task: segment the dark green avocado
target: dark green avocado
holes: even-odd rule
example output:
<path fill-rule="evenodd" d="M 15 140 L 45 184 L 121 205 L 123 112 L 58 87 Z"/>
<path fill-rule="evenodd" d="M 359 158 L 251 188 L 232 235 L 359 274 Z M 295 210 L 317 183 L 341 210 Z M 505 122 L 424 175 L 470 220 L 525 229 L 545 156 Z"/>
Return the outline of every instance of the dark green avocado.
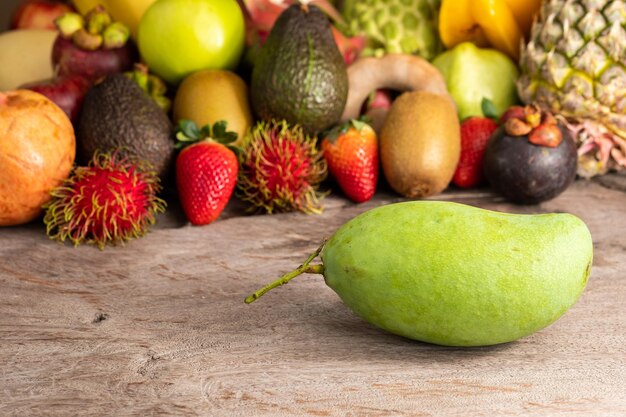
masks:
<path fill-rule="evenodd" d="M 251 100 L 253 109 L 257 117 L 264 120 L 277 119 L 286 121 L 291 124 L 300 124 L 307 134 L 315 134 L 330 127 L 338 122 L 345 106 L 348 90 L 348 78 L 344 61 L 337 47 L 332 34 L 330 22 L 324 13 L 316 6 L 296 4 L 289 7 L 279 16 L 259 54 L 252 73 L 251 86 Z"/>
<path fill-rule="evenodd" d="M 77 129 L 77 151 L 79 163 L 88 163 L 97 149 L 104 152 L 119 148 L 151 163 L 160 177 L 164 180 L 172 165 L 174 154 L 173 126 L 166 114 L 151 97 L 146 94 L 134 81 L 121 74 L 112 74 L 92 87 L 85 96 Z"/>

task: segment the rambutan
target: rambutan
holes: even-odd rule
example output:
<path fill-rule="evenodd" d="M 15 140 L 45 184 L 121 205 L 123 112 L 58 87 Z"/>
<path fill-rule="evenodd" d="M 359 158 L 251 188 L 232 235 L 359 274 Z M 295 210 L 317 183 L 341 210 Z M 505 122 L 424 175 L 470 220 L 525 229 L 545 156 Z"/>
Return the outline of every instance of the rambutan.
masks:
<path fill-rule="evenodd" d="M 68 238 L 75 246 L 81 243 L 95 244 L 102 250 L 106 244 L 118 244 L 143 235 L 156 220 L 156 214 L 165 210 L 166 203 L 156 195 L 161 189 L 158 176 L 149 163 L 117 151 L 109 154 L 96 152 L 88 166 L 77 166 L 64 184 L 51 192 L 53 198 L 44 206 L 45 212 L 44 221 L 49 238 L 64 242 Z"/>
<path fill-rule="evenodd" d="M 327 175 L 327 168 L 325 160 L 316 145 L 316 137 L 305 135 L 302 128 L 297 125 L 291 127 L 284 121 L 272 121 L 268 122 L 259 122 L 247 136 L 243 145 L 237 195 L 244 201 L 250 204 L 250 211 L 259 211 L 269 213 L 295 211 L 307 213 L 319 213 L 323 210 L 320 201 L 324 194 L 318 192 L 318 187 Z"/>

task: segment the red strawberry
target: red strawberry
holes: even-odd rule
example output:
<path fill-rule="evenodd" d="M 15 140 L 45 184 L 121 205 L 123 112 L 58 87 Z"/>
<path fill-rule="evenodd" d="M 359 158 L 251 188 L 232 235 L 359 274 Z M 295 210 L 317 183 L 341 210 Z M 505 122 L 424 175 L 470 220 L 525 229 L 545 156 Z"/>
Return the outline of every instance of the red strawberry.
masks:
<path fill-rule="evenodd" d="M 183 211 L 190 222 L 195 225 L 204 225 L 212 222 L 221 214 L 232 194 L 236 183 L 238 172 L 238 161 L 236 155 L 226 144 L 235 141 L 237 137 L 236 133 L 226 131 L 226 122 L 217 122 L 212 127 L 208 125 L 199 130 L 192 121 L 182 120 L 177 135 L 180 145 L 184 146 L 184 142 L 195 142 L 181 151 L 176 160 L 176 183 Z"/>
<path fill-rule="evenodd" d="M 461 123 L 461 156 L 452 181 L 457 186 L 463 188 L 470 188 L 479 185 L 483 180 L 483 157 L 488 142 L 493 132 L 497 129 L 498 125 L 495 121 L 489 118 L 475 116 L 468 118 Z"/>
<path fill-rule="evenodd" d="M 353 201 L 359 203 L 367 201 L 374 195 L 377 183 L 379 167 L 378 145 L 376 133 L 369 125 L 363 122 L 354 120 L 332 131 L 322 141 L 321 145 L 330 173 L 334 176 L 343 192 Z"/>

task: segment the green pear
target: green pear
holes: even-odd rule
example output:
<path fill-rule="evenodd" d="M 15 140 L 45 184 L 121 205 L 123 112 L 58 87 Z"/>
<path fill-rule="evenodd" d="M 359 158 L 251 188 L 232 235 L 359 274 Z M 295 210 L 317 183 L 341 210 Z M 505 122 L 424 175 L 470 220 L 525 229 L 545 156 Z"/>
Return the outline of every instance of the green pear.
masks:
<path fill-rule="evenodd" d="M 483 116 L 481 105 L 484 97 L 493 103 L 498 118 L 506 109 L 519 102 L 516 87 L 516 81 L 519 76 L 518 68 L 508 56 L 494 49 L 479 48 L 472 43 L 466 42 L 460 44 L 436 57 L 433 62 L 443 75 L 448 89 L 457 106 L 459 116 L 461 120 L 471 116 Z"/>
<path fill-rule="evenodd" d="M 591 235 L 585 224 L 574 215 L 563 213 L 531 215 L 506 214 L 450 202 L 414 201 L 387 205 L 370 210 L 347 222 L 300 267 L 248 297 L 245 302 L 250 303 L 271 289 L 283 284 L 301 273 L 322 273 L 325 281 L 356 314 L 372 324 L 395 334 L 420 341 L 449 346 L 483 346 L 509 342 L 531 334 L 549 325 L 560 317 L 577 301 L 585 286 L 591 270 L 593 251 Z M 322 265 L 309 265 L 321 253 Z"/>

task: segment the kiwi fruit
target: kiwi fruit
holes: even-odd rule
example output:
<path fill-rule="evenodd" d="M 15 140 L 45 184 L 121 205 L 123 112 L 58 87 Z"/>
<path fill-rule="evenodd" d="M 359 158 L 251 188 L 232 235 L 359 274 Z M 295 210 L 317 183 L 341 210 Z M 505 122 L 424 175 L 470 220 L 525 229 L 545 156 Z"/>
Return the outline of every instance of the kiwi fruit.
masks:
<path fill-rule="evenodd" d="M 451 181 L 460 157 L 460 126 L 455 106 L 448 96 L 424 91 L 413 91 L 401 94 L 393 103 L 380 132 L 380 154 L 384 175 L 390 186 L 398 193 L 409 198 L 422 198 L 437 194 L 444 190 Z"/>

